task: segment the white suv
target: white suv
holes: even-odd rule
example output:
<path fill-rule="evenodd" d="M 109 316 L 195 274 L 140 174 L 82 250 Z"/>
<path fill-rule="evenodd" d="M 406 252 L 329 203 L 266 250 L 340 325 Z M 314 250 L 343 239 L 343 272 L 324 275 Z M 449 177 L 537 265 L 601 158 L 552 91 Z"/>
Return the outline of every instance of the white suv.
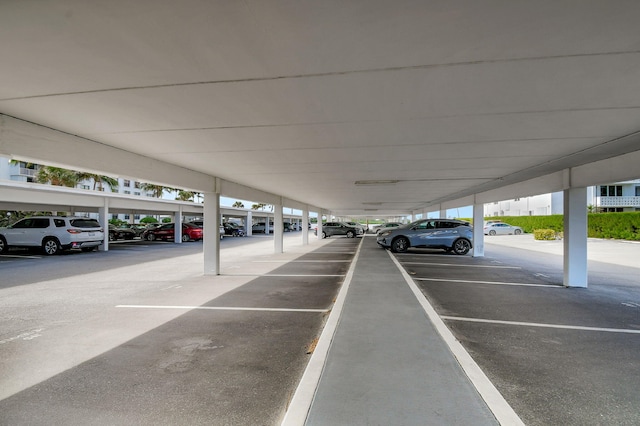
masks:
<path fill-rule="evenodd" d="M 5 254 L 10 247 L 41 247 L 46 255 L 58 254 L 61 250 L 78 249 L 85 251 L 91 251 L 103 243 L 104 237 L 104 231 L 97 220 L 88 218 L 78 217 L 37 216 L 23 219 L 8 227 L 0 229 L 0 254 Z"/>

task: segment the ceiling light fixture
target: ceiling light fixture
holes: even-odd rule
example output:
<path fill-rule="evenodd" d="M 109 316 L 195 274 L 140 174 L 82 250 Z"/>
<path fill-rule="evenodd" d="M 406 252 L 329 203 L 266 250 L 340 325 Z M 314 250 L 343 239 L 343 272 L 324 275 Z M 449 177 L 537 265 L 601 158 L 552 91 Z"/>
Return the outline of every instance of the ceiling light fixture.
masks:
<path fill-rule="evenodd" d="M 359 186 L 364 185 L 394 185 L 401 181 L 398 180 L 363 180 L 359 181 L 355 181 L 355 185 Z"/>

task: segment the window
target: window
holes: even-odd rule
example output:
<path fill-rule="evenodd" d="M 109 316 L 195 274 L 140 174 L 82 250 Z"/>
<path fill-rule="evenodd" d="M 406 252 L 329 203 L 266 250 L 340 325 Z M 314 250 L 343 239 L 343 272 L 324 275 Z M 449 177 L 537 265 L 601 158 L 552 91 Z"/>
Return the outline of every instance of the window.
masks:
<path fill-rule="evenodd" d="M 435 229 L 435 223 L 432 221 L 426 221 L 418 224 L 417 229 Z"/>
<path fill-rule="evenodd" d="M 640 186 L 636 186 L 635 189 L 635 196 L 640 196 Z"/>
<path fill-rule="evenodd" d="M 54 219 L 54 223 L 56 227 L 64 227 L 65 225 L 65 221 L 61 219 Z"/>
<path fill-rule="evenodd" d="M 126 191 L 125 189 L 124 194 L 131 194 L 131 191 L 127 190 Z"/>
<path fill-rule="evenodd" d="M 130 184 L 130 180 L 124 180 L 123 185 L 124 187 L 128 187 L 132 186 Z"/>
<path fill-rule="evenodd" d="M 601 186 L 600 189 L 600 195 L 604 197 L 604 196 L 613 197 L 621 197 L 622 195 L 622 186 L 620 185 L 610 185 L 608 186 Z M 636 188 L 636 193 L 637 191 L 637 186 Z"/>
<path fill-rule="evenodd" d="M 137 182 L 134 183 L 134 186 L 136 189 L 140 189 L 140 182 L 135 181 Z"/>
<path fill-rule="evenodd" d="M 99 228 L 100 226 L 99 222 L 97 220 L 88 218 L 80 218 L 78 219 L 72 219 L 70 222 L 71 225 L 75 227 L 82 228 Z"/>
<path fill-rule="evenodd" d="M 48 228 L 50 224 L 50 222 L 48 218 L 41 218 L 39 219 L 34 219 L 34 222 L 32 226 L 33 228 L 37 228 L 41 229 Z"/>

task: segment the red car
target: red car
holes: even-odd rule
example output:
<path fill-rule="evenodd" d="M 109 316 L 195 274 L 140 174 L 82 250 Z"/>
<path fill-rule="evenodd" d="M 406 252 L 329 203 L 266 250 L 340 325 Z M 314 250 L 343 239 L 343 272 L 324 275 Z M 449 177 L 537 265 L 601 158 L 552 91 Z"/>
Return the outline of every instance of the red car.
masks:
<path fill-rule="evenodd" d="M 175 232 L 175 223 L 168 223 L 158 227 L 144 231 L 141 239 L 151 241 L 158 240 L 173 240 Z M 182 223 L 182 241 L 184 242 L 203 239 L 203 228 L 202 228 L 190 223 Z"/>

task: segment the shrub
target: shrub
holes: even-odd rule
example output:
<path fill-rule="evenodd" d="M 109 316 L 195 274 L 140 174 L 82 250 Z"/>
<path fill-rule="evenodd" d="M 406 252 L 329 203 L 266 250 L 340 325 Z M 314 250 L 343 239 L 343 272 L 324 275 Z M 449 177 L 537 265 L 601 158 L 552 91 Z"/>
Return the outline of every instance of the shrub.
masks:
<path fill-rule="evenodd" d="M 535 230 L 534 231 L 534 239 L 537 240 L 555 240 L 556 238 L 556 233 L 554 230 L 550 229 L 537 229 Z"/>
<path fill-rule="evenodd" d="M 614 213 L 590 213 L 587 215 L 588 221 L 588 237 L 595 238 L 616 239 L 620 239 L 640 241 L 640 212 L 618 212 Z M 524 232 L 530 233 L 536 230 L 552 230 L 558 233 L 563 233 L 563 215 L 550 215 L 548 216 L 520 216 L 490 217 L 485 219 L 490 220 L 501 220 L 512 225 L 521 227 Z"/>

